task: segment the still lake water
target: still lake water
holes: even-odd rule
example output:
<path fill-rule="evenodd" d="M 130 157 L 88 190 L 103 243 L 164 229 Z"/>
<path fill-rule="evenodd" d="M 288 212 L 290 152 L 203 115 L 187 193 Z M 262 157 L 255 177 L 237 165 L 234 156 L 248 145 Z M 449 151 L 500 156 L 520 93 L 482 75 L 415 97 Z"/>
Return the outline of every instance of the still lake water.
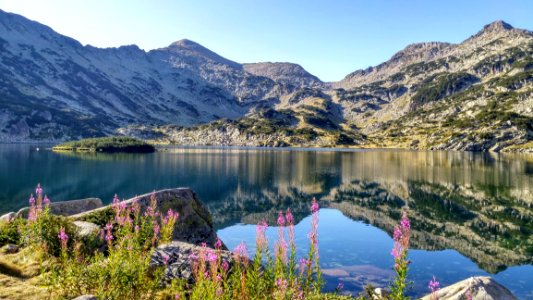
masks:
<path fill-rule="evenodd" d="M 176 187 L 191 187 L 211 211 L 219 235 L 230 249 L 245 240 L 250 251 L 254 250 L 255 224 L 264 218 L 273 226 L 279 211 L 291 208 L 296 218 L 296 238 L 302 257 L 307 245 L 306 235 L 310 227 L 309 205 L 313 196 L 320 202 L 319 244 L 322 267 L 327 279 L 327 289 L 332 290 L 342 281 L 346 291 L 359 292 L 365 284 L 384 286 L 391 281 L 393 260 L 390 254 L 393 242 L 390 236 L 403 208 L 409 207 L 413 230 L 410 254 L 410 279 L 415 282 L 411 295 L 426 294 L 428 280 L 435 275 L 443 286 L 471 276 L 489 275 L 510 289 L 521 299 L 533 299 L 533 156 L 454 152 L 422 152 L 386 150 L 354 151 L 221 148 L 171 148 L 152 154 L 60 154 L 30 145 L 0 145 L 0 213 L 17 210 L 27 205 L 27 198 L 39 181 L 53 201 L 97 197 L 108 203 L 116 192 L 123 199 L 155 190 Z M 268 232 L 271 242 L 275 241 L 276 228 L 272 226 Z"/>

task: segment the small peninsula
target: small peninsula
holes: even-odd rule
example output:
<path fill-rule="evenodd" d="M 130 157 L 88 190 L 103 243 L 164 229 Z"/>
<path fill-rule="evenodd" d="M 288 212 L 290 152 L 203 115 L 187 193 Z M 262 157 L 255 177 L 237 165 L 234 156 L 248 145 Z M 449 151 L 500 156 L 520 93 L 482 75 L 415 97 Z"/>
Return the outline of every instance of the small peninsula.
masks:
<path fill-rule="evenodd" d="M 132 153 L 151 153 L 155 151 L 155 147 L 152 145 L 140 140 L 134 138 L 122 136 L 91 138 L 68 142 L 57 145 L 52 148 L 53 151 L 91 152 L 100 152 L 115 153 L 119 152 Z"/>

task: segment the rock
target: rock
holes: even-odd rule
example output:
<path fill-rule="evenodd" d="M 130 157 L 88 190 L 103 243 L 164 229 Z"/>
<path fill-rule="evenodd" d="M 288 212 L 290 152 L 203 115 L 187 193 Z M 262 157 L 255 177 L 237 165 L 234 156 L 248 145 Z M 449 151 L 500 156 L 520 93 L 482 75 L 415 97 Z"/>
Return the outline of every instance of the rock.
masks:
<path fill-rule="evenodd" d="M 99 208 L 103 206 L 101 199 L 97 198 L 87 198 L 85 199 L 55 202 L 50 203 L 50 212 L 55 215 L 69 216 L 93 210 Z M 17 216 L 27 217 L 29 210 L 28 206 L 18 211 Z"/>
<path fill-rule="evenodd" d="M 470 289 L 472 300 L 516 300 L 517 298 L 506 288 L 498 283 L 490 277 L 472 277 L 464 280 L 441 289 L 436 292 L 436 296 L 441 300 L 455 300 L 466 299 L 467 293 Z M 433 295 L 427 295 L 420 299 L 423 300 L 431 300 Z"/>
<path fill-rule="evenodd" d="M 191 190 L 187 188 L 175 188 L 154 192 L 157 202 L 157 209 L 165 214 L 170 209 L 179 213 L 179 217 L 174 229 L 173 240 L 178 241 L 182 241 L 198 245 L 205 242 L 208 246 L 213 247 L 217 239 L 216 233 L 214 229 L 210 213 L 201 201 L 199 201 L 195 193 Z M 113 213 L 110 206 L 107 206 L 76 215 L 70 217 L 75 220 L 84 221 L 95 220 L 99 220 L 105 223 Z M 129 208 L 136 198 L 141 207 L 143 213 L 150 205 L 152 192 L 125 201 Z"/>
<path fill-rule="evenodd" d="M 99 234 L 101 228 L 97 225 L 93 223 L 82 221 L 74 221 L 73 223 L 77 228 L 77 232 L 80 237 L 87 237 L 94 236 Z"/>
<path fill-rule="evenodd" d="M 2 251 L 1 252 L 5 254 L 13 254 L 18 252 L 19 251 L 19 247 L 17 245 L 11 244 L 6 244 L 6 245 L 2 247 Z"/>
<path fill-rule="evenodd" d="M 374 291 L 374 296 L 373 294 L 374 299 L 386 299 L 386 297 L 390 295 L 390 291 L 384 288 L 376 288 Z"/>
<path fill-rule="evenodd" d="M 84 295 L 77 297 L 71 300 L 97 300 L 97 298 L 95 296 L 91 295 Z"/>
<path fill-rule="evenodd" d="M 14 220 L 17 216 L 17 214 L 13 212 L 11 212 L 6 214 L 5 214 L 0 217 L 0 222 L 9 223 Z"/>
<path fill-rule="evenodd" d="M 169 244 L 159 246 L 151 256 L 149 266 L 153 272 L 156 268 L 165 266 L 164 277 L 163 281 L 166 283 L 170 283 L 175 278 L 184 279 L 189 283 L 193 283 L 194 281 L 192 265 L 192 259 L 191 255 L 193 254 L 197 255 L 203 248 L 205 252 L 208 250 L 216 251 L 211 248 L 204 248 L 201 246 L 195 245 L 188 243 L 175 241 Z M 233 261 L 230 251 L 225 250 L 221 250 L 220 254 L 223 260 L 227 261 L 230 265 Z"/>

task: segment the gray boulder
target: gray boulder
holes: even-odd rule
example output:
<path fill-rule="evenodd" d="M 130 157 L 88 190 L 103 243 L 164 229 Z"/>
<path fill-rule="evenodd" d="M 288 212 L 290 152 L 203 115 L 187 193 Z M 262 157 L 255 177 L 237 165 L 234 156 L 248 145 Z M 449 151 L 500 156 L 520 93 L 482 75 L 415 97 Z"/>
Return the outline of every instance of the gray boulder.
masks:
<path fill-rule="evenodd" d="M 69 216 L 92 210 L 99 208 L 103 206 L 101 199 L 97 198 L 88 198 L 84 199 L 74 200 L 55 202 L 52 202 L 49 207 L 50 207 L 50 212 L 55 215 Z M 29 206 L 21 209 L 17 212 L 17 216 L 27 217 L 29 212 Z"/>
<path fill-rule="evenodd" d="M 91 295 L 84 295 L 77 297 L 71 300 L 97 300 L 97 298 L 95 296 Z"/>
<path fill-rule="evenodd" d="M 100 232 L 101 228 L 97 225 L 93 223 L 82 221 L 75 221 L 72 223 L 76 226 L 77 230 L 77 234 L 81 237 L 86 237 L 97 236 Z"/>
<path fill-rule="evenodd" d="M 13 212 L 11 212 L 6 214 L 5 214 L 0 217 L 0 223 L 9 223 L 14 220 L 17 216 L 17 214 Z"/>
<path fill-rule="evenodd" d="M 157 202 L 157 208 L 160 212 L 165 213 L 170 209 L 179 213 L 179 217 L 174 229 L 173 240 L 178 241 L 182 241 L 198 245 L 205 242 L 208 246 L 213 247 L 217 239 L 216 233 L 214 229 L 210 213 L 192 190 L 187 188 L 175 188 L 154 192 Z M 102 226 L 114 215 L 111 206 L 107 206 L 98 209 L 71 216 L 74 220 L 92 222 Z M 125 201 L 129 208 L 136 198 L 140 205 L 142 213 L 150 206 L 152 193 L 148 193 Z"/>
<path fill-rule="evenodd" d="M 151 256 L 149 266 L 152 271 L 163 266 L 164 270 L 164 276 L 163 280 L 165 283 L 169 283 L 174 279 L 184 279 L 189 283 L 193 283 L 194 279 L 192 265 L 193 259 L 193 255 L 197 255 L 202 250 L 202 246 L 195 245 L 190 243 L 174 241 L 169 244 L 159 246 Z M 222 259 L 228 262 L 228 266 L 233 264 L 233 259 L 230 251 L 226 250 L 220 250 L 220 255 Z M 208 250 L 215 251 L 211 248 L 203 248 L 204 252 Z"/>
<path fill-rule="evenodd" d="M 472 277 L 440 289 L 435 293 L 439 300 L 458 300 L 467 299 L 466 296 L 469 290 L 473 300 L 516 300 L 517 298 L 506 288 L 498 283 L 490 277 Z M 432 295 L 427 295 L 420 299 L 423 300 L 433 300 Z"/>

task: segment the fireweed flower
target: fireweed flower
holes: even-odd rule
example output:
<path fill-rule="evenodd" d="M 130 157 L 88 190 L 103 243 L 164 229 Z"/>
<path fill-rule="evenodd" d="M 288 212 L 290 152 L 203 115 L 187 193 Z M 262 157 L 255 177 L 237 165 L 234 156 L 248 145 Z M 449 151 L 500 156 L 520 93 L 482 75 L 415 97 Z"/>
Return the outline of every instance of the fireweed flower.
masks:
<path fill-rule="evenodd" d="M 435 276 L 433 276 L 432 280 L 429 281 L 428 287 L 431 291 L 431 299 L 434 300 L 438 300 L 438 297 L 436 293 L 440 288 L 440 283 L 437 281 Z"/>
<path fill-rule="evenodd" d="M 228 261 L 224 260 L 221 265 L 223 270 L 226 272 L 227 272 L 229 268 L 229 264 Z"/>
<path fill-rule="evenodd" d="M 215 243 L 215 248 L 217 249 L 221 249 L 222 247 L 222 242 L 218 237 Z"/>
<path fill-rule="evenodd" d="M 64 249 L 66 249 L 68 240 L 69 238 L 65 231 L 64 227 L 61 227 L 58 236 L 59 240 L 61 244 L 61 248 Z"/>
<path fill-rule="evenodd" d="M 265 220 L 263 219 L 256 227 L 256 242 L 257 248 L 258 250 L 262 250 L 267 247 L 268 241 L 267 243 L 266 232 L 268 226 Z"/>
<path fill-rule="evenodd" d="M 35 199 L 33 195 L 34 194 L 31 194 L 29 200 L 29 202 L 30 206 L 34 206 L 35 204 Z"/>
<path fill-rule="evenodd" d="M 278 217 L 277 222 L 278 226 L 284 226 L 285 224 L 285 219 L 282 212 L 281 211 L 278 213 Z"/>
<path fill-rule="evenodd" d="M 294 217 L 292 213 L 291 212 L 290 208 L 288 208 L 286 212 L 285 217 L 286 220 L 289 225 L 294 224 Z"/>
<path fill-rule="evenodd" d="M 339 282 L 336 289 L 338 292 L 342 291 L 344 287 L 344 284 L 341 282 Z"/>
<path fill-rule="evenodd" d="M 154 236 L 155 236 L 159 235 L 160 231 L 160 225 L 156 223 L 154 223 L 153 228 Z"/>
<path fill-rule="evenodd" d="M 35 192 L 38 197 L 42 196 L 42 193 L 43 191 L 41 187 L 40 183 L 39 183 L 36 188 Z"/>
<path fill-rule="evenodd" d="M 311 208 L 311 212 L 314 213 L 318 212 L 319 208 L 318 201 L 317 203 L 316 198 L 313 198 Z"/>
<path fill-rule="evenodd" d="M 218 255 L 212 251 L 210 250 L 208 250 L 207 253 L 207 261 L 211 262 L 209 263 L 214 263 L 218 261 Z"/>
<path fill-rule="evenodd" d="M 246 246 L 244 242 L 241 242 L 234 250 L 233 252 L 236 257 L 237 262 L 238 261 L 241 260 L 242 262 L 246 262 L 248 259 L 248 251 Z"/>
<path fill-rule="evenodd" d="M 46 206 L 50 205 L 51 202 L 49 198 L 45 195 L 43 202 L 44 205 Z"/>
<path fill-rule="evenodd" d="M 107 242 L 111 242 L 113 240 L 112 229 L 113 228 L 112 224 L 108 223 L 108 225 L 107 223 L 105 227 L 106 231 L 106 234 L 105 239 Z"/>
<path fill-rule="evenodd" d="M 407 258 L 407 254 L 408 250 L 411 231 L 411 225 L 406 213 L 404 211 L 400 224 L 396 226 L 393 233 L 394 245 L 391 254 L 394 258 L 394 269 L 396 272 L 396 277 L 391 289 L 391 293 L 395 299 L 405 299 L 404 292 L 408 285 L 407 278 L 408 266 L 410 262 Z"/>

